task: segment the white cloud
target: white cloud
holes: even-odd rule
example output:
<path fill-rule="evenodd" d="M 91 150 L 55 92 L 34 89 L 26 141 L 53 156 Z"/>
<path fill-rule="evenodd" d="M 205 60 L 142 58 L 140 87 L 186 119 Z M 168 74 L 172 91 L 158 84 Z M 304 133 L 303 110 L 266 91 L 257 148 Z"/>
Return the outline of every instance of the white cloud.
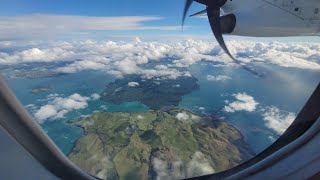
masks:
<path fill-rule="evenodd" d="M 138 114 L 137 119 L 142 120 L 144 119 L 144 116 L 140 115 L 139 116 Z"/>
<path fill-rule="evenodd" d="M 182 171 L 183 164 L 181 161 L 171 162 L 173 163 L 166 162 L 166 161 L 159 158 L 152 158 L 151 164 L 152 162 L 153 169 L 157 174 L 156 180 L 173 179 L 184 179 L 185 177 L 183 170 Z"/>
<path fill-rule="evenodd" d="M 29 104 L 25 106 L 24 106 L 27 110 L 32 111 L 33 111 L 38 107 L 34 104 Z"/>
<path fill-rule="evenodd" d="M 15 54 L 0 53 L 0 63 L 6 63 L 4 64 L 15 63 L 19 63 L 24 62 L 22 63 L 31 62 L 50 62 L 58 60 L 66 60 L 71 58 L 74 57 L 75 53 L 66 49 L 61 48 L 57 47 L 52 47 L 54 48 L 42 48 L 44 49 L 37 48 L 33 48 L 14 53 Z"/>
<path fill-rule="evenodd" d="M 223 110 L 227 112 L 231 112 L 232 113 L 238 111 L 246 111 L 251 112 L 255 111 L 257 106 L 259 103 L 255 101 L 253 97 L 244 93 L 235 93 L 237 94 L 233 94 L 233 96 L 236 100 L 236 101 L 229 103 L 231 102 L 227 101 L 226 100 L 227 106 L 225 106 Z"/>
<path fill-rule="evenodd" d="M 153 82 L 157 85 L 161 85 L 161 82 L 157 81 Z"/>
<path fill-rule="evenodd" d="M 272 106 L 266 108 L 264 113 L 263 114 L 264 120 L 266 124 L 267 127 L 273 130 L 279 135 L 280 135 L 285 132 L 285 131 L 291 124 L 294 120 L 296 116 L 293 112 L 289 112 L 283 111 L 278 108 L 274 106 Z"/>
<path fill-rule="evenodd" d="M 139 86 L 139 83 L 137 82 L 128 82 L 128 86 L 131 87 L 135 87 Z"/>
<path fill-rule="evenodd" d="M 87 107 L 88 105 L 88 101 L 91 100 L 89 97 L 85 97 L 76 93 L 74 94 L 73 94 L 68 97 L 62 97 L 58 95 L 54 94 L 55 95 L 49 95 L 48 98 L 49 101 L 47 105 L 42 106 L 37 110 L 34 111 L 34 116 L 35 118 L 40 124 L 45 122 L 46 120 L 51 119 L 57 119 L 64 118 L 65 115 L 69 112 L 75 110 L 83 109 Z M 93 94 L 91 99 L 95 99 L 97 96 Z"/>
<path fill-rule="evenodd" d="M 101 109 L 104 111 L 107 111 L 108 109 L 109 108 L 105 105 L 101 105 L 100 108 Z"/>
<path fill-rule="evenodd" d="M 198 109 L 202 111 L 206 110 L 205 109 L 204 107 L 199 107 Z"/>
<path fill-rule="evenodd" d="M 179 112 L 178 114 L 177 112 L 176 118 L 180 121 L 184 123 L 190 123 L 199 122 L 200 118 L 199 116 L 193 114 L 189 114 L 185 112 Z"/>
<path fill-rule="evenodd" d="M 10 53 L 0 52 L 0 64 L 12 64 L 34 62 L 46 62 L 69 61 L 69 63 L 52 70 L 61 73 L 74 73 L 86 70 L 100 70 L 120 78 L 129 74 L 135 74 L 143 76 L 145 78 L 175 79 L 181 76 L 191 76 L 190 72 L 179 68 L 180 67 L 187 67 L 202 60 L 215 62 L 219 66 L 236 66 L 223 52 L 217 43 L 190 40 L 167 43 L 153 42 L 124 42 L 100 41 L 86 40 L 88 41 L 66 42 L 51 42 L 45 47 L 34 47 Z M 269 63 L 281 66 L 316 70 L 320 70 L 319 58 L 320 56 L 320 43 L 265 43 L 241 41 L 228 41 L 230 49 L 235 54 L 239 54 L 238 60 L 244 62 L 258 61 L 262 63 Z M 224 75 L 215 75 L 217 76 L 208 75 L 207 79 L 210 80 L 220 81 L 229 79 L 229 77 Z M 151 63 L 165 60 L 166 65 L 144 66 Z M 11 43 L 3 43 L 9 46 Z"/>
<path fill-rule="evenodd" d="M 60 108 L 63 109 L 69 110 L 78 109 L 82 109 L 87 107 L 88 106 L 87 101 L 91 98 L 80 96 L 82 95 L 76 94 L 74 94 L 66 98 L 58 97 L 53 100 L 52 104 L 53 104 L 60 109 Z"/>
<path fill-rule="evenodd" d="M 105 64 L 97 62 L 85 60 L 80 60 L 82 61 L 77 61 L 64 67 L 57 68 L 56 70 L 57 72 L 68 73 L 74 73 L 79 72 L 83 70 L 101 70 L 105 69 Z"/>
<path fill-rule="evenodd" d="M 190 117 L 186 112 L 179 112 L 181 113 L 177 113 L 176 118 L 181 121 L 186 121 L 191 118 Z"/>
<path fill-rule="evenodd" d="M 55 107 L 56 106 L 50 105 L 44 105 L 46 106 L 42 106 L 34 115 L 36 119 L 37 119 L 40 124 L 42 124 L 46 119 L 56 117 L 58 113 Z"/>
<path fill-rule="evenodd" d="M 43 14 L 32 14 L 34 15 L 12 16 L 0 16 L 0 37 L 8 39 L 19 39 L 50 38 L 58 36 L 61 37 L 69 35 L 73 35 L 75 36 L 80 33 L 83 37 L 93 31 L 110 31 L 135 30 L 179 30 L 182 28 L 179 26 L 149 26 L 144 24 L 147 22 L 154 21 L 158 21 L 164 18 L 161 17 L 151 16 L 127 16 L 103 17 L 87 16 L 65 15 Z"/>
<path fill-rule="evenodd" d="M 168 162 L 159 158 L 152 158 L 152 161 L 151 161 L 153 168 L 157 174 L 157 178 L 158 180 L 167 179 L 182 179 L 196 177 L 209 174 L 213 174 L 215 172 L 213 168 L 211 166 L 207 158 L 202 152 L 198 151 L 193 154 L 191 161 L 186 162 L 178 161 L 172 162 Z"/>
<path fill-rule="evenodd" d="M 92 93 L 94 94 L 91 94 L 91 98 L 92 100 L 96 100 L 100 99 L 100 95 L 96 93 Z"/>
<path fill-rule="evenodd" d="M 264 43 L 260 42 L 240 41 L 231 41 L 233 48 L 233 52 L 236 52 L 240 54 L 244 54 L 246 57 L 239 59 L 245 61 L 250 61 L 254 60 L 263 62 L 270 63 L 285 67 L 293 67 L 298 68 L 309 69 L 320 70 L 320 65 L 317 59 L 317 57 L 320 53 L 319 51 L 320 43 L 306 43 L 302 42 L 298 43 L 297 42 L 293 43 L 282 43 L 278 42 Z"/>
<path fill-rule="evenodd" d="M 187 164 L 187 168 L 186 173 L 187 171 L 187 177 L 197 177 L 203 175 L 212 174 L 215 172 L 214 170 L 209 163 L 207 158 L 204 154 L 199 151 L 198 152 L 194 152 L 196 153 L 194 154 L 191 161 Z"/>
<path fill-rule="evenodd" d="M 219 75 L 215 76 L 211 75 L 207 75 L 207 80 L 210 81 L 223 81 L 231 79 L 231 77 L 223 75 Z"/>

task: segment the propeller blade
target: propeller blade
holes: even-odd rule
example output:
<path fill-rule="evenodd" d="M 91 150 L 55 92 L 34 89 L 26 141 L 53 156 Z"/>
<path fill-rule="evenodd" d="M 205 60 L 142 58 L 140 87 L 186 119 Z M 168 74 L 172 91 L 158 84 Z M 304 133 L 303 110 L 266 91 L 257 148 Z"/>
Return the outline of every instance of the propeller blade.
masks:
<path fill-rule="evenodd" d="M 220 14 L 221 12 L 220 6 L 221 7 L 228 1 L 226 0 L 186 0 L 186 3 L 184 9 L 182 21 L 182 28 L 183 28 L 186 16 L 189 9 L 193 1 L 206 5 L 207 7 L 206 9 L 195 14 L 191 15 L 192 16 L 200 15 L 206 13 L 207 13 L 208 19 L 213 33 L 216 39 L 221 47 L 225 52 L 235 63 L 239 65 L 245 70 L 257 76 L 262 77 L 263 77 L 263 74 L 259 73 L 252 69 L 244 65 L 238 60 L 237 60 L 232 56 L 225 43 L 222 35 Z"/>
<path fill-rule="evenodd" d="M 194 14 L 190 15 L 190 17 L 199 16 L 199 15 L 206 14 L 207 13 L 207 9 L 203 10 Z"/>
<path fill-rule="evenodd" d="M 237 60 L 232 56 L 227 47 L 225 43 L 222 35 L 220 19 L 220 7 L 216 6 L 217 7 L 211 6 L 209 5 L 207 8 L 207 14 L 210 25 L 213 33 L 216 39 L 221 47 L 229 56 L 229 57 L 235 61 Z"/>
<path fill-rule="evenodd" d="M 244 65 L 238 60 L 237 60 L 232 56 L 225 43 L 222 35 L 220 17 L 220 8 L 221 7 L 212 5 L 208 4 L 210 5 L 207 8 L 207 14 L 211 28 L 216 39 L 221 47 L 225 52 L 235 63 L 239 65 L 245 70 L 259 77 L 264 77 L 264 75 Z"/>
<path fill-rule="evenodd" d="M 185 22 L 186 15 L 193 1 L 194 0 L 187 0 L 184 8 L 183 16 L 182 23 L 182 28 L 184 26 L 184 22 Z"/>

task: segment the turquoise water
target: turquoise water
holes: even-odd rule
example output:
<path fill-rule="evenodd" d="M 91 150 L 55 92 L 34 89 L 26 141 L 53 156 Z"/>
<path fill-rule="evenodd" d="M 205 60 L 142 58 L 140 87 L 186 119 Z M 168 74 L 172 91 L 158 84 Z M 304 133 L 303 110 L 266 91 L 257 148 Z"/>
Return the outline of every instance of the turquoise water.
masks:
<path fill-rule="evenodd" d="M 106 84 L 113 81 L 115 79 L 103 72 L 95 71 L 88 71 L 69 75 L 34 79 L 27 79 L 21 78 L 8 80 L 9 85 L 23 105 L 35 104 L 38 108 L 49 103 L 46 101 L 48 94 L 61 94 L 66 97 L 75 93 L 88 97 L 94 93 L 101 93 L 104 89 Z M 67 123 L 71 120 L 77 120 L 83 115 L 89 115 L 99 111 L 120 112 L 124 111 L 129 112 L 144 112 L 150 109 L 146 106 L 138 102 L 132 102 L 124 103 L 119 105 L 109 104 L 99 100 L 88 101 L 88 108 L 72 111 L 65 115 L 65 118 L 51 121 L 47 121 L 41 125 L 45 131 L 62 151 L 66 154 L 70 152 L 75 142 L 82 134 L 82 129 Z M 29 92 L 34 88 L 38 88 L 41 87 L 52 87 L 49 91 L 34 94 Z"/>
<path fill-rule="evenodd" d="M 245 137 L 247 141 L 256 152 L 260 152 L 273 142 L 268 136 L 278 137 L 275 133 L 266 127 L 263 120 L 261 109 L 268 106 L 275 106 L 282 110 L 293 112 L 297 114 L 319 82 L 320 76 L 320 72 L 291 68 L 286 68 L 270 65 L 260 65 L 259 70 L 266 74 L 265 78 L 258 78 L 240 68 L 224 67 L 217 68 L 208 63 L 202 63 L 191 66 L 189 70 L 193 75 L 199 79 L 200 89 L 188 95 L 184 96 L 180 104 L 181 107 L 187 108 L 199 113 L 221 117 L 240 130 Z M 107 83 L 111 82 L 115 79 L 106 73 L 98 71 L 87 71 L 74 74 L 52 77 L 33 79 L 25 79 L 23 78 L 7 80 L 10 86 L 19 98 L 23 105 L 33 104 L 40 107 L 48 103 L 46 100 L 47 95 L 56 93 L 64 95 L 65 97 L 78 92 L 82 96 L 89 96 L 94 93 L 101 93 L 104 89 Z M 140 112 L 149 111 L 148 107 L 138 102 L 131 102 L 118 105 L 109 104 L 99 100 L 88 101 L 89 106 L 85 109 L 75 110 L 67 114 L 65 118 L 51 121 L 47 121 L 41 125 L 47 133 L 64 153 L 68 154 L 72 148 L 75 141 L 81 136 L 82 132 L 80 128 L 70 125 L 68 121 L 77 119 L 84 115 L 88 115 L 98 111 L 121 112 Z M 244 92 L 253 97 L 259 104 L 256 112 L 243 112 L 227 113 L 222 110 L 226 104 L 225 100 L 233 100 L 232 93 L 240 93 Z M 233 79 L 223 81 L 207 81 L 207 75 L 227 75 Z M 52 89 L 48 91 L 35 94 L 29 92 L 34 88 L 40 87 L 51 87 Z M 199 107 L 205 108 L 199 111 Z"/>

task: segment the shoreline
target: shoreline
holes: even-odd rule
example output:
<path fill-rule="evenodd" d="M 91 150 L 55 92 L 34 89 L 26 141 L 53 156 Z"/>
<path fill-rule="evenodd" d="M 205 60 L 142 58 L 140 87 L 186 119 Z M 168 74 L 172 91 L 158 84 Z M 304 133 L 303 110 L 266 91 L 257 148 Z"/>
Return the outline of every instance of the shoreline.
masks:
<path fill-rule="evenodd" d="M 243 148 L 247 149 L 251 153 L 255 155 L 257 155 L 257 154 L 251 147 L 251 145 L 247 142 L 245 137 L 241 131 L 236 127 L 229 122 L 221 118 L 217 117 L 213 115 L 207 116 L 209 115 L 199 115 L 199 113 L 195 113 L 194 111 L 190 110 L 187 108 L 185 108 L 177 106 L 165 106 L 158 110 L 151 110 L 151 109 L 148 111 L 158 115 L 158 113 L 163 112 L 167 112 L 173 109 L 178 108 L 182 110 L 187 111 L 198 116 L 203 117 L 208 117 L 212 119 L 212 121 L 216 121 L 225 123 L 229 126 L 236 130 L 239 134 L 243 144 L 240 149 L 238 144 L 235 143 L 237 142 L 230 142 L 233 144 L 238 148 L 239 148 L 239 150 Z M 71 150 L 66 154 L 67 158 L 73 151 L 73 150 L 78 142 L 82 137 L 86 136 L 87 133 L 84 127 L 80 124 L 78 123 L 86 117 L 81 117 L 75 120 L 70 120 L 66 121 L 67 124 L 81 129 L 81 134 L 73 144 Z M 130 113 L 128 114 L 137 113 L 142 113 L 140 112 L 108 112 L 104 111 L 106 112 L 98 112 L 91 114 L 88 116 L 87 117 L 89 117 L 96 114 L 103 113 Z"/>

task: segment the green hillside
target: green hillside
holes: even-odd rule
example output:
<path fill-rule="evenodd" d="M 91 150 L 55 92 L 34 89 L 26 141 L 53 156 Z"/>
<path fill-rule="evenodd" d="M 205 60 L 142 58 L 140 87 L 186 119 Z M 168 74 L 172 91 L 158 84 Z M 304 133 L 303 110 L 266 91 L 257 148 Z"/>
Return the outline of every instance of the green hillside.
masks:
<path fill-rule="evenodd" d="M 163 111 L 138 113 L 123 113 L 119 112 L 113 113 L 98 113 L 74 123 L 84 129 L 85 134 L 77 142 L 69 157 L 74 162 L 83 169 L 96 176 L 105 179 L 155 179 L 158 177 L 166 178 L 170 177 L 176 179 L 192 177 L 222 171 L 230 168 L 248 159 L 254 155 L 250 150 L 244 141 L 242 136 L 235 128 L 220 120 L 214 120 L 208 117 L 201 117 L 189 111 L 177 108 L 167 108 Z"/>

